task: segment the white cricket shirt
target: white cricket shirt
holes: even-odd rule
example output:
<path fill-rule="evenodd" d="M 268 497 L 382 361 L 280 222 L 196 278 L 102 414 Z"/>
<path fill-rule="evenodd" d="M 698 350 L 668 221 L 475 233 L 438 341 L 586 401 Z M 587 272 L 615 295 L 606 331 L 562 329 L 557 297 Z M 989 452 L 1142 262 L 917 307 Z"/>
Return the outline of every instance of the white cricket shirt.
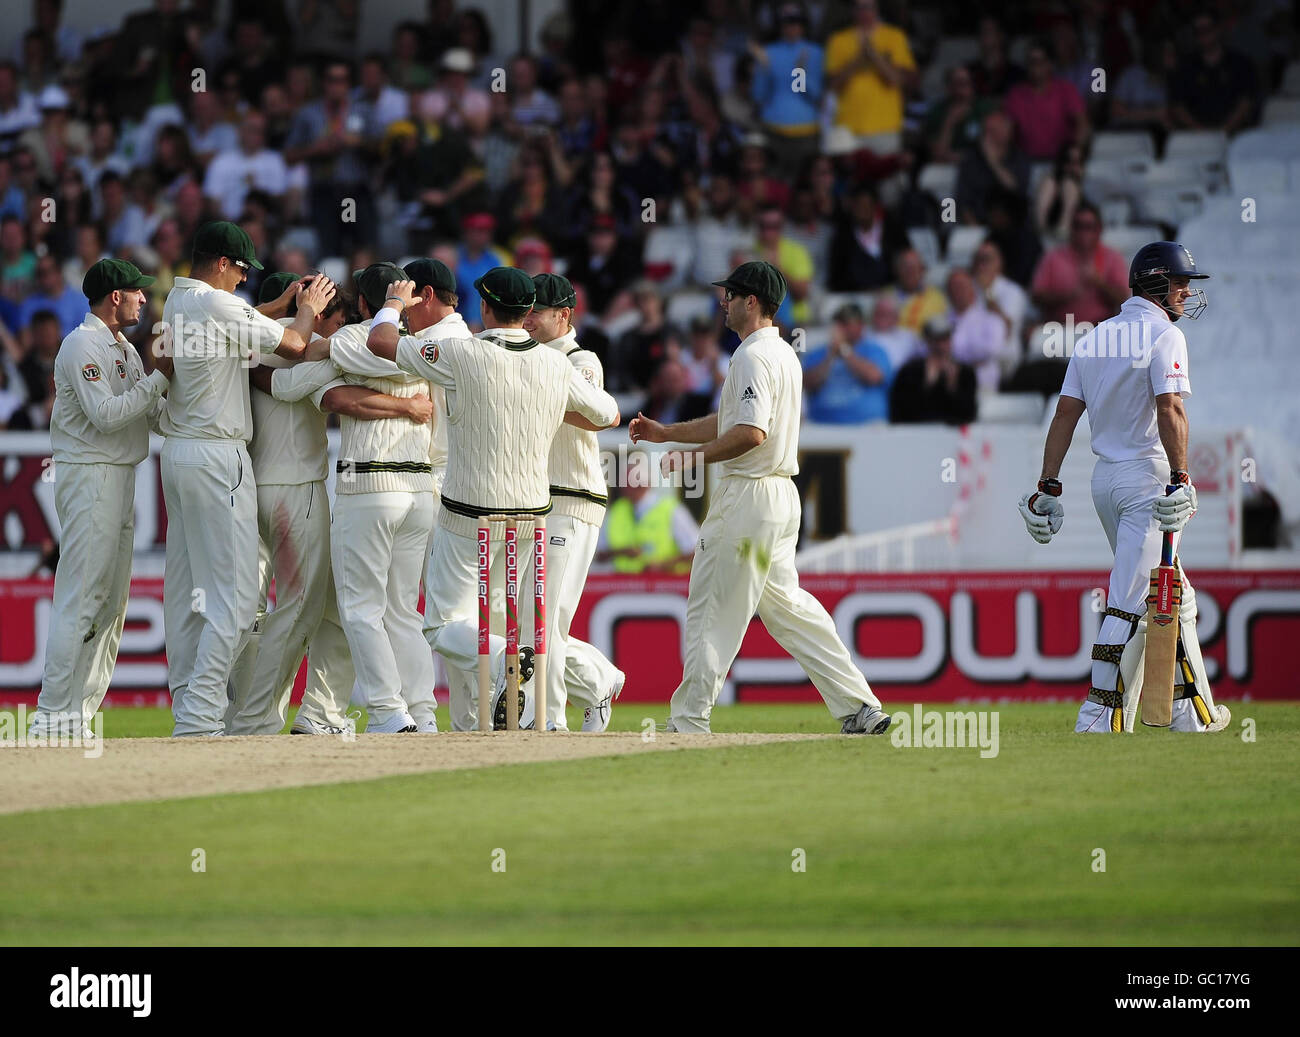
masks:
<path fill-rule="evenodd" d="M 1191 394 L 1185 336 L 1159 306 L 1143 298 L 1132 297 L 1125 301 L 1117 315 L 1104 321 L 1080 339 L 1069 362 L 1060 393 L 1083 401 L 1089 416 L 1092 450 L 1102 460 L 1117 461 L 1167 457 L 1159 435 L 1155 397 L 1174 392 L 1186 397 Z"/>
<path fill-rule="evenodd" d="M 717 463 L 721 476 L 737 475 L 752 478 L 771 476 L 794 476 L 798 471 L 797 459 L 802 390 L 802 369 L 793 348 L 782 338 L 777 328 L 769 326 L 757 330 L 742 341 L 732 358 L 721 392 L 718 425 L 719 437 L 737 424 L 751 425 L 767 433 L 763 443 L 737 458 Z"/>

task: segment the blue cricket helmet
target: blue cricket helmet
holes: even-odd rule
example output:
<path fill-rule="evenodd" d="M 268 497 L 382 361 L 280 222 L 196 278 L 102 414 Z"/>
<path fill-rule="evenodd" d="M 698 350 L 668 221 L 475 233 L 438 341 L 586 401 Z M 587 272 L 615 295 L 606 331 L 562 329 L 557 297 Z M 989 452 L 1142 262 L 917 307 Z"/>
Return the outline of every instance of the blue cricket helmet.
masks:
<path fill-rule="evenodd" d="M 1169 307 L 1167 301 L 1171 278 L 1208 279 L 1211 275 L 1197 270 L 1194 258 L 1182 244 L 1171 241 L 1156 241 L 1143 246 L 1134 256 L 1129 270 L 1129 287 L 1143 294 L 1149 296 L 1169 314 L 1171 320 L 1176 321 L 1180 316 Z M 1185 304 L 1183 315 L 1194 320 L 1202 313 L 1208 303 L 1205 293 L 1196 287 Z"/>

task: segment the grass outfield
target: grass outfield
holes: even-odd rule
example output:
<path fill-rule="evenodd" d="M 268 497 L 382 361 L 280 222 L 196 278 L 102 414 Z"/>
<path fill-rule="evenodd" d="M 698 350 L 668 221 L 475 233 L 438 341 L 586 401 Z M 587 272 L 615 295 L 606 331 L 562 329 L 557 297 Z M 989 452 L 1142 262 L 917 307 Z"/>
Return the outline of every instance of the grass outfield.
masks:
<path fill-rule="evenodd" d="M 1294 864 L 1300 844 L 1300 705 L 1233 703 L 1233 727 L 1220 736 L 1186 737 L 1144 730 L 1132 738 L 1073 737 L 1074 705 L 999 706 L 999 755 L 985 760 L 973 749 L 903 749 L 884 739 L 855 738 L 500 767 L 206 798 L 0 816 L 0 944 L 1226 944 L 1295 944 L 1300 936 Z M 821 706 L 722 707 L 714 713 L 717 730 L 832 731 L 835 726 Z M 106 710 L 107 736 L 167 734 L 171 719 L 164 710 Z M 643 714 L 661 718 L 662 706 L 628 705 L 615 709 L 615 728 L 638 731 Z M 193 849 L 206 852 L 206 872 L 191 871 Z M 1255 741 L 1242 741 L 1245 718 L 1256 722 Z M 505 853 L 506 871 L 492 870 L 496 851 Z M 1097 850 L 1105 851 L 1105 872 L 1094 871 Z M 791 869 L 799 850 L 807 871 Z"/>

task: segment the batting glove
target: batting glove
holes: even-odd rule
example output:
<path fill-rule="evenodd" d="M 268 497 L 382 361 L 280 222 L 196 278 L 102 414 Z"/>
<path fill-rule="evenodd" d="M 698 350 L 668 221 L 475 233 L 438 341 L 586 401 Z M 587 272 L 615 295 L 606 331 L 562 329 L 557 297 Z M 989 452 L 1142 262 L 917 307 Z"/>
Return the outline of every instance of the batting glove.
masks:
<path fill-rule="evenodd" d="M 1039 492 L 1024 494 L 1019 503 L 1019 509 L 1030 535 L 1037 541 L 1044 544 L 1049 543 L 1053 535 L 1060 530 L 1063 519 L 1063 506 L 1057 497 Z"/>
<path fill-rule="evenodd" d="M 1161 532 L 1180 532 L 1197 510 L 1197 495 L 1194 486 L 1189 482 L 1184 482 L 1171 494 L 1160 498 L 1155 502 L 1154 511 Z"/>

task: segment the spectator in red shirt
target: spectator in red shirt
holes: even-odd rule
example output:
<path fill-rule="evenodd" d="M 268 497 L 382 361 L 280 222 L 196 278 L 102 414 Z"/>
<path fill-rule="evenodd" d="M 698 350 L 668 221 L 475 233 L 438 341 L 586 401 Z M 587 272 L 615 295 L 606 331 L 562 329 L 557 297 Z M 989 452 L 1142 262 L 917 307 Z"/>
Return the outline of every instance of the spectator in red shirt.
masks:
<path fill-rule="evenodd" d="M 1066 80 L 1055 75 L 1047 47 L 1041 43 L 1034 43 L 1028 51 L 1028 81 L 1014 86 L 1008 93 L 1004 108 L 1017 126 L 1021 148 L 1031 160 L 1046 161 L 1054 159 L 1067 141 L 1073 139 L 1081 144 L 1087 140 L 1089 127 L 1083 102 L 1076 88 Z"/>
<path fill-rule="evenodd" d="M 1032 282 L 1032 297 L 1046 322 L 1065 322 L 1067 314 L 1072 314 L 1075 323 L 1087 322 L 1095 324 L 1114 315 L 1129 294 L 1127 283 L 1127 260 L 1117 252 L 1100 243 L 1102 221 L 1099 211 L 1092 203 L 1084 201 L 1075 210 L 1068 242 L 1048 252 L 1039 263 Z"/>

